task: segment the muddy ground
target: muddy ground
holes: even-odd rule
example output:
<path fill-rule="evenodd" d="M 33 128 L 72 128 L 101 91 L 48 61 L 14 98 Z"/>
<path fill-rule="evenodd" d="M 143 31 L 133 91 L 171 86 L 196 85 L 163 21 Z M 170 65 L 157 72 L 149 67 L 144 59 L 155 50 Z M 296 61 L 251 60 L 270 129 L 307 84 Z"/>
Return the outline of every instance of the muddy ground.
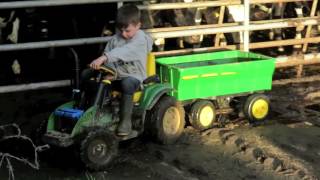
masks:
<path fill-rule="evenodd" d="M 142 138 L 132 140 L 121 144 L 119 155 L 112 165 L 103 172 L 90 172 L 80 165 L 78 158 L 71 149 L 63 149 L 48 157 L 43 153 L 40 158 L 40 170 L 35 170 L 25 165 L 13 161 L 15 179 L 19 180 L 32 179 L 73 180 L 80 179 L 97 180 L 102 179 L 175 179 L 180 180 L 233 179 L 320 179 L 320 102 L 318 97 L 320 86 L 318 82 L 299 84 L 291 84 L 283 86 L 274 86 L 269 95 L 271 99 L 272 109 L 271 115 L 266 123 L 255 126 L 248 124 L 245 119 L 240 119 L 221 128 L 215 128 L 201 132 L 195 130 L 191 127 L 186 128 L 181 139 L 174 145 L 163 146 Z M 26 108 L 30 110 L 10 114 L 0 113 L 1 119 L 10 119 L 13 115 L 19 122 L 27 135 L 33 127 L 32 123 L 40 120 L 48 115 L 48 110 L 68 97 L 63 90 L 54 92 L 54 102 L 49 104 L 45 99 L 46 95 L 43 91 L 43 97 L 35 94 L 21 95 L 20 99 L 29 98 L 29 104 L 24 105 L 20 103 L 20 109 Z M 15 107 L 14 104 L 18 101 L 16 97 L 7 95 L 7 99 L 16 100 L 3 107 L 8 110 Z M 7 169 L 3 166 L 0 172 L 0 179 L 7 179 Z"/>

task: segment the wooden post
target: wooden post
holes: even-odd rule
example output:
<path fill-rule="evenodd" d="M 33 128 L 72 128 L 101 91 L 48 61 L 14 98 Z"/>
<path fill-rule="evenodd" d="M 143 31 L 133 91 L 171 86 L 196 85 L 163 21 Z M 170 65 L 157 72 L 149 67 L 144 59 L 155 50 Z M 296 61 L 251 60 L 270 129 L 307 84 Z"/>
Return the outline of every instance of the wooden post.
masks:
<path fill-rule="evenodd" d="M 244 51 L 249 52 L 249 32 L 250 16 L 250 0 L 244 0 L 244 12 L 245 10 L 244 19 L 244 30 L 245 28 L 244 33 Z"/>
<path fill-rule="evenodd" d="M 313 0 L 312 9 L 311 7 L 310 17 L 314 17 L 315 16 L 318 2 L 318 0 Z M 297 78 L 300 78 L 302 76 L 303 70 L 303 65 L 299 65 L 297 68 Z M 312 26 L 313 25 L 308 25 L 307 28 L 305 38 L 309 38 L 311 34 Z M 308 47 L 308 43 L 305 43 L 303 44 L 302 53 L 306 53 Z"/>
<path fill-rule="evenodd" d="M 225 7 L 226 6 L 221 6 L 220 9 L 218 24 L 223 24 L 224 19 Z M 224 33 L 217 33 L 215 39 L 215 43 L 214 41 L 215 45 L 213 46 L 218 47 L 220 43 L 220 35 Z"/>

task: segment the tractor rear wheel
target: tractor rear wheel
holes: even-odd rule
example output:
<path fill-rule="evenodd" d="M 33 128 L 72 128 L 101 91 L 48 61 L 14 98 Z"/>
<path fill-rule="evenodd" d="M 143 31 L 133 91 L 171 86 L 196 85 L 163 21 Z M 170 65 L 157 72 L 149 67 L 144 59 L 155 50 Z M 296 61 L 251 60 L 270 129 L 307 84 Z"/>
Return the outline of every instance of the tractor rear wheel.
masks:
<path fill-rule="evenodd" d="M 154 138 L 159 142 L 163 144 L 171 144 L 177 141 L 177 140 L 182 134 L 184 129 L 185 123 L 185 114 L 184 110 L 182 106 L 179 102 L 176 101 L 176 99 L 170 96 L 163 96 L 152 109 L 150 112 L 151 114 L 149 119 L 151 127 L 150 132 L 153 138 Z"/>
<path fill-rule="evenodd" d="M 116 138 L 111 134 L 106 131 L 108 130 L 103 129 L 99 129 L 93 131 L 88 134 L 86 138 L 82 141 L 80 149 L 80 153 L 81 159 L 83 162 L 89 169 L 97 171 L 100 170 L 104 170 L 116 156 L 118 151 L 118 142 Z"/>

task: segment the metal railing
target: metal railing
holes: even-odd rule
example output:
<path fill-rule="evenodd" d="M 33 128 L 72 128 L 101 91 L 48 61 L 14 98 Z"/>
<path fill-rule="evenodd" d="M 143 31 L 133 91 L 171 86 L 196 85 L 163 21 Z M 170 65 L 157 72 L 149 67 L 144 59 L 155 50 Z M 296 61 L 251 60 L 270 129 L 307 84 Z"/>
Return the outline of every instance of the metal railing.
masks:
<path fill-rule="evenodd" d="M 38 49 L 45 48 L 58 47 L 75 46 L 86 45 L 95 44 L 104 43 L 108 42 L 111 38 L 112 37 L 93 37 L 91 38 L 83 38 L 75 39 L 55 40 L 50 41 L 34 42 L 23 43 L 13 44 L 8 44 L 0 45 L 0 52 L 14 51 L 27 50 Z"/>
<path fill-rule="evenodd" d="M 275 47 L 281 45 L 285 46 L 290 45 L 303 44 L 303 50 L 305 53 L 308 43 L 319 43 L 320 37 L 310 37 L 311 27 L 314 25 L 319 25 L 319 17 L 315 16 L 318 0 L 281 0 L 281 2 L 278 0 L 250 0 L 246 2 L 251 4 L 266 3 L 284 3 L 291 2 L 312 1 L 312 5 L 310 17 L 271 20 L 259 21 L 247 21 L 246 24 L 238 23 L 231 23 L 207 25 L 202 25 L 182 27 L 160 28 L 146 30 L 154 38 L 166 38 L 186 36 L 197 35 L 237 32 L 252 31 L 276 28 L 282 28 L 303 26 L 307 26 L 306 37 L 299 39 L 294 39 L 275 41 L 249 43 L 247 39 L 248 49 L 252 49 L 268 47 Z M 46 48 L 53 47 L 72 46 L 102 43 L 106 43 L 109 38 L 107 37 L 94 37 L 90 38 L 73 39 L 49 41 L 12 44 L 8 44 L 0 45 L 0 51 L 9 51 L 33 49 Z M 0 9 L 34 8 L 39 7 L 59 6 L 88 4 L 133 2 L 144 1 L 142 0 L 47 0 L 37 1 L 25 1 L 3 2 L 0 3 Z M 172 3 L 150 4 L 139 5 L 138 7 L 142 10 L 157 10 L 204 7 L 222 7 L 232 5 L 241 5 L 241 0 L 218 0 L 216 1 L 208 1 L 185 3 Z M 43 88 L 46 86 L 33 84 L 32 86 L 24 85 L 14 85 L 20 88 L 14 88 L 7 86 L 0 86 L 0 93 L 3 92 L 17 91 L 13 89 L 22 89 L 26 90 L 35 88 L 32 87 Z M 292 66 L 292 64 L 301 66 L 300 68 L 305 64 L 310 64 L 310 61 L 300 60 L 293 63 L 288 61 L 288 63 L 282 61 L 281 67 Z M 235 49 L 243 48 L 243 45 L 234 45 L 222 46 L 221 45 L 211 48 L 201 48 L 204 49 L 218 49 L 224 47 Z M 62 82 L 53 82 L 49 87 L 57 87 L 67 85 L 66 81 Z M 174 51 L 170 52 L 162 52 L 158 54 L 173 54 Z M 318 63 L 315 59 L 320 58 L 317 56 L 313 59 L 312 63 Z M 248 14 L 248 4 L 246 7 Z"/>
<path fill-rule="evenodd" d="M 3 9 L 12 9 L 31 8 L 45 7 L 62 6 L 80 5 L 89 4 L 94 4 L 111 3 L 132 2 L 147 1 L 145 0 L 30 0 L 28 1 L 20 1 L 4 2 L 0 2 L 0 10 Z"/>

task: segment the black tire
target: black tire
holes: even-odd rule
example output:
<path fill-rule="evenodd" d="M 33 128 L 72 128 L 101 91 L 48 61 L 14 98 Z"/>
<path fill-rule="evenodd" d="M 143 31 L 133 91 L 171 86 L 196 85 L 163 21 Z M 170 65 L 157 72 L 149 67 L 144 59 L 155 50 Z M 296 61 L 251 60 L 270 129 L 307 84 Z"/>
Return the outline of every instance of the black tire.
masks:
<path fill-rule="evenodd" d="M 170 96 L 165 95 L 157 102 L 155 106 L 151 109 L 148 121 L 151 127 L 149 131 L 153 139 L 162 144 L 172 144 L 176 142 L 182 134 L 184 129 L 185 123 L 185 114 L 184 110 L 182 106 L 179 102 L 176 101 L 176 99 Z M 171 114 L 172 118 L 176 118 L 174 122 L 171 118 L 171 120 L 172 121 L 167 121 Z M 169 122 L 170 124 L 167 123 Z"/>
<path fill-rule="evenodd" d="M 215 107 L 212 102 L 211 102 L 207 100 L 202 100 L 195 102 L 192 106 L 189 115 L 189 121 L 192 126 L 196 129 L 199 130 L 203 130 L 211 128 L 216 120 L 216 112 Z M 213 113 L 208 117 L 203 117 L 203 115 L 204 111 L 210 111 L 207 113 Z"/>
<path fill-rule="evenodd" d="M 80 149 L 80 155 L 82 162 L 86 165 L 88 169 L 96 171 L 103 170 L 107 168 L 107 167 L 112 161 L 116 156 L 118 152 L 118 142 L 116 138 L 111 134 L 107 132 L 108 131 L 103 129 L 99 129 L 97 130 L 91 131 L 83 141 L 82 141 Z M 100 151 L 101 152 L 96 152 L 96 151 Z"/>
<path fill-rule="evenodd" d="M 267 117 L 270 110 L 270 103 L 269 99 L 266 95 L 262 94 L 252 94 L 254 95 L 250 95 L 246 100 L 243 108 L 244 114 L 251 124 L 252 123 L 263 122 Z M 256 114 L 252 111 L 256 111 L 253 108 L 255 103 L 259 102 L 258 101 L 262 102 L 262 105 L 258 113 L 257 114 L 259 115 L 254 115 Z"/>

